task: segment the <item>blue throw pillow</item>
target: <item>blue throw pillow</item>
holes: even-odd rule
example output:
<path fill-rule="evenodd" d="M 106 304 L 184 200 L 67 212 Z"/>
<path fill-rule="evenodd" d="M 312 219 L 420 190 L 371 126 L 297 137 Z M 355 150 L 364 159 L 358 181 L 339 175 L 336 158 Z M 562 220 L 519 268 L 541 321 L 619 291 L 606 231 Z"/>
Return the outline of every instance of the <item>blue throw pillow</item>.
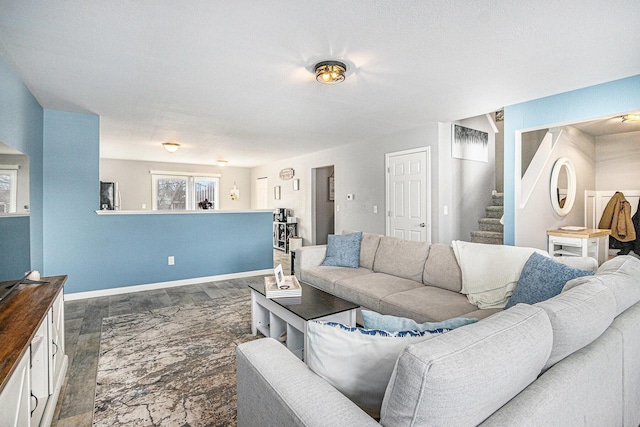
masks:
<path fill-rule="evenodd" d="M 360 247 L 362 236 L 362 231 L 345 235 L 329 235 L 328 239 L 326 255 L 325 259 L 322 264 L 324 266 L 338 266 L 355 268 L 359 267 L 360 257 Z"/>
<path fill-rule="evenodd" d="M 544 256 L 538 253 L 533 253 L 527 261 L 524 266 L 514 292 L 503 309 L 507 309 L 519 303 L 534 304 L 548 299 L 560 294 L 566 282 L 575 278 L 584 276 L 593 275 L 593 271 L 580 270 L 555 261 L 552 258 Z"/>
<path fill-rule="evenodd" d="M 477 318 L 465 318 L 459 317 L 446 320 L 439 322 L 427 322 L 420 324 L 411 319 L 388 315 L 384 315 L 373 311 L 362 309 L 361 312 L 365 329 L 373 329 L 391 332 L 410 331 L 432 331 L 451 330 L 469 324 L 477 322 Z"/>

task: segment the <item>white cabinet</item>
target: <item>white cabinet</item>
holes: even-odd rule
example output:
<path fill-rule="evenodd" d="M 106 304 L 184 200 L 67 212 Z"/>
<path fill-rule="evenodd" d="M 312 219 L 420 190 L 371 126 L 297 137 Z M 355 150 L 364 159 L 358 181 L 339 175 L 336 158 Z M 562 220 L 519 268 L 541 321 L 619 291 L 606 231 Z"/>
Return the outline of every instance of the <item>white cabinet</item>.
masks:
<path fill-rule="evenodd" d="M 1 378 L 3 385 L 0 391 L 0 426 L 23 427 L 49 426 L 52 421 L 57 401 L 67 368 L 68 360 L 64 352 L 64 306 L 62 285 L 66 276 L 58 276 L 56 282 L 59 292 L 55 289 L 53 284 L 29 285 L 33 288 L 24 287 L 15 291 L 16 295 L 11 295 L 0 309 L 10 313 L 2 318 L 0 325 L 0 338 L 2 345 L 7 347 L 7 359 L 14 367 L 9 376 Z M 13 364 L 9 359 L 18 356 L 19 360 Z M 39 290 L 32 286 L 43 286 Z"/>
<path fill-rule="evenodd" d="M 591 257 L 597 260 L 599 265 L 607 260 L 608 238 L 611 230 L 587 229 L 579 227 L 566 227 L 569 229 L 548 230 L 548 251 L 551 256 L 566 256 Z"/>
<path fill-rule="evenodd" d="M 49 336 L 48 347 L 50 358 L 49 381 L 49 394 L 54 394 L 56 387 L 59 388 L 64 378 L 64 374 L 60 375 L 64 365 L 67 361 L 64 344 L 64 304 L 63 295 L 61 292 L 54 302 L 49 312 Z"/>
<path fill-rule="evenodd" d="M 30 379 L 30 352 L 28 351 L 23 354 L 16 367 L 0 395 L 0 420 L 2 420 L 2 426 L 13 427 L 30 426 L 31 403 L 30 392 L 31 388 Z"/>

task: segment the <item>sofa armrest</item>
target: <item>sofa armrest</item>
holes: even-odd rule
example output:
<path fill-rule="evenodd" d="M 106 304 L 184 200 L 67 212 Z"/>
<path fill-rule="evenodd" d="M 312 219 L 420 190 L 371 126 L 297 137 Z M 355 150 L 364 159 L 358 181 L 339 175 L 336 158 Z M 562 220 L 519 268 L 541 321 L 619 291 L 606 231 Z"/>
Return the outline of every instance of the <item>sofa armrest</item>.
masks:
<path fill-rule="evenodd" d="M 337 390 L 311 370 L 282 344 L 272 338 L 265 338 L 238 345 L 236 353 L 237 369 L 238 427 L 267 426 L 345 426 L 380 426 L 377 422 Z"/>
<path fill-rule="evenodd" d="M 297 276 L 303 269 L 316 266 L 320 266 L 324 260 L 326 255 L 326 245 L 318 245 L 314 246 L 307 246 L 296 249 L 295 253 L 294 270 Z"/>
<path fill-rule="evenodd" d="M 557 256 L 552 258 L 553 259 L 568 266 L 579 269 L 584 270 L 592 271 L 596 272 L 598 268 L 598 264 L 597 260 L 591 257 L 585 257 L 563 256 Z"/>

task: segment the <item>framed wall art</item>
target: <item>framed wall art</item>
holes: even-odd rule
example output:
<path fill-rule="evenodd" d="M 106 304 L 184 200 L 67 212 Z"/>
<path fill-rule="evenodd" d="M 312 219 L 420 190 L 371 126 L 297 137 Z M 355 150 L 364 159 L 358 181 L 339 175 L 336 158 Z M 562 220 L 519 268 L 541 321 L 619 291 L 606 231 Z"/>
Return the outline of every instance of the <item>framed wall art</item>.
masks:
<path fill-rule="evenodd" d="M 281 186 L 275 186 L 274 189 L 274 196 L 275 200 L 280 200 L 281 198 Z"/>
<path fill-rule="evenodd" d="M 466 160 L 470 160 L 488 162 L 488 133 L 486 132 L 465 127 L 457 124 L 452 124 L 452 157 Z"/>
<path fill-rule="evenodd" d="M 335 190 L 334 177 L 332 176 L 331 175 L 328 179 L 328 200 L 330 201 L 334 201 L 335 197 Z"/>

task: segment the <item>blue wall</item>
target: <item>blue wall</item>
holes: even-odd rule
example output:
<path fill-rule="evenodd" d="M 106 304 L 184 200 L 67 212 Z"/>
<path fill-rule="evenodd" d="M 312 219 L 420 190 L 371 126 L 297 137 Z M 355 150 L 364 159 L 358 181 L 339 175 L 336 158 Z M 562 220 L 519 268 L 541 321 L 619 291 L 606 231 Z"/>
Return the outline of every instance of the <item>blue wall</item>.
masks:
<path fill-rule="evenodd" d="M 29 239 L 29 216 L 22 216 L 20 217 L 14 217 L 0 218 L 0 281 L 16 279 L 22 277 L 30 268 L 29 260 L 30 256 L 29 252 L 30 248 Z"/>
<path fill-rule="evenodd" d="M 43 221 L 42 198 L 42 165 L 43 109 L 3 57 L 0 54 L 0 141 L 5 143 L 29 156 L 30 162 L 30 218 L 21 220 L 1 218 L 0 250 L 3 259 L 12 258 L 12 265 L 0 264 L 0 277 L 16 277 L 16 274 L 22 275 L 25 270 L 34 269 L 43 270 L 42 225 Z M 18 240 L 22 240 L 27 243 L 14 244 Z"/>
<path fill-rule="evenodd" d="M 606 116 L 611 116 L 640 109 L 640 75 L 560 94 L 510 106 L 505 108 L 504 151 L 504 244 L 513 245 L 515 240 L 514 216 L 515 182 L 515 134 L 517 130 L 536 128 L 549 127 L 560 124 L 583 121 Z"/>
<path fill-rule="evenodd" d="M 99 205 L 99 117 L 95 115 L 45 110 L 44 115 L 44 243 L 45 275 L 69 274 L 65 292 L 70 293 L 217 275 L 272 268 L 273 258 L 271 238 L 271 212 L 144 215 L 99 215 L 95 212 Z M 175 255 L 175 266 L 167 266 L 167 256 Z"/>

